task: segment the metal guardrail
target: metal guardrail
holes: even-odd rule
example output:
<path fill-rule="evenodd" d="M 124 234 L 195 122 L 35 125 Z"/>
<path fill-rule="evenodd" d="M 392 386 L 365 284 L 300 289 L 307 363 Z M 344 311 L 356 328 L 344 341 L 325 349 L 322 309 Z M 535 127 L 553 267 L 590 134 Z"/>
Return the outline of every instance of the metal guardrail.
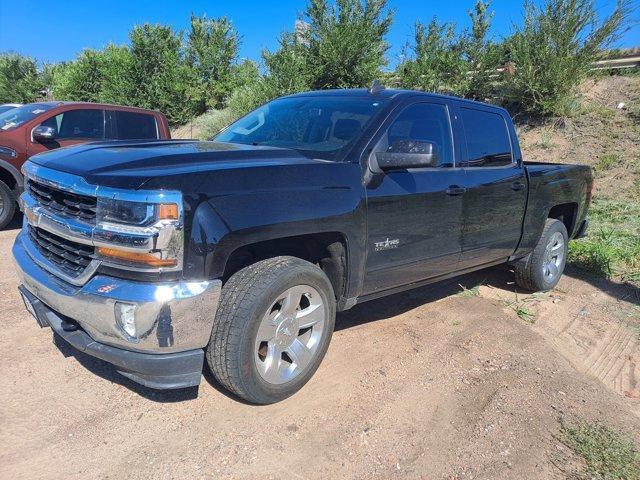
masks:
<path fill-rule="evenodd" d="M 614 58 L 604 60 L 600 60 L 592 63 L 592 69 L 596 70 L 609 69 L 613 69 L 632 68 L 640 66 L 640 55 L 631 56 Z"/>

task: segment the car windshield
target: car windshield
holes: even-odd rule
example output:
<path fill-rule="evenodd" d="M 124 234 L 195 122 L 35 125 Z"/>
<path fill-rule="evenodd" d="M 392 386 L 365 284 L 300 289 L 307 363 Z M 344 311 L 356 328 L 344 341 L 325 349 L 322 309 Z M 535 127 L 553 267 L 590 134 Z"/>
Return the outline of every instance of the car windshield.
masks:
<path fill-rule="evenodd" d="M 14 108 L 3 113 L 0 113 L 0 131 L 7 131 L 18 127 L 31 120 L 37 116 L 55 107 L 55 104 L 43 103 L 34 103 Z"/>
<path fill-rule="evenodd" d="M 231 125 L 215 137 L 213 141 L 289 148 L 299 151 L 305 155 L 328 160 L 335 160 L 341 151 L 357 138 L 366 125 L 381 108 L 383 103 L 383 99 L 316 96 L 277 99 L 255 110 Z"/>
<path fill-rule="evenodd" d="M 0 114 L 16 108 L 18 106 L 14 105 L 0 105 Z"/>

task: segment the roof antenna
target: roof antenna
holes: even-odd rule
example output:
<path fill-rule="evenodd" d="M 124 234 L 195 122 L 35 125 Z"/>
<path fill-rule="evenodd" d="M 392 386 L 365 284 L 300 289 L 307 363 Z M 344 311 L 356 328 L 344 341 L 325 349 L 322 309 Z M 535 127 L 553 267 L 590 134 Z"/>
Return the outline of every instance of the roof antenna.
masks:
<path fill-rule="evenodd" d="M 372 84 L 368 91 L 372 94 L 376 94 L 384 90 L 385 90 L 385 86 L 377 79 L 375 79 Z"/>

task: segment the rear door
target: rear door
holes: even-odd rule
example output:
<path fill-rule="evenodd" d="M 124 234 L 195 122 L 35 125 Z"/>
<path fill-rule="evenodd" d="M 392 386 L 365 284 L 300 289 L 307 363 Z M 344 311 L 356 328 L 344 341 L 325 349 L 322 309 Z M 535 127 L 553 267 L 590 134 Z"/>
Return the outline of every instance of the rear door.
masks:
<path fill-rule="evenodd" d="M 93 141 L 103 140 L 105 137 L 105 111 L 100 108 L 87 108 L 83 107 L 64 111 L 44 117 L 37 126 L 43 125 L 54 128 L 56 135 L 53 141 L 42 143 L 34 141 L 32 137 L 28 139 L 27 143 L 29 156 L 57 148 Z M 31 131 L 28 135 L 31 137 Z"/>
<path fill-rule="evenodd" d="M 138 112 L 114 110 L 108 112 L 111 119 L 111 128 L 109 129 L 108 138 L 118 140 L 139 140 L 156 139 L 160 138 L 159 127 L 155 115 Z"/>
<path fill-rule="evenodd" d="M 461 166 L 466 173 L 462 209 L 463 222 L 462 239 L 461 269 L 507 259 L 517 247 L 522 231 L 522 224 L 526 206 L 527 184 L 519 153 L 510 128 L 510 120 L 502 110 L 459 102 L 457 112 L 464 135 Z"/>
<path fill-rule="evenodd" d="M 391 170 L 373 175 L 366 184 L 367 208 L 367 255 L 363 294 L 372 293 L 442 275 L 456 270 L 461 248 L 462 197 L 448 194 L 452 185 L 459 185 L 463 183 L 464 171 L 455 168 L 455 152 L 448 103 L 435 101 L 424 101 L 406 105 L 384 125 L 379 136 L 374 141 L 373 156 L 378 152 L 388 152 L 394 142 L 408 140 L 433 142 L 437 147 L 438 157 L 436 163 L 430 167 Z"/>

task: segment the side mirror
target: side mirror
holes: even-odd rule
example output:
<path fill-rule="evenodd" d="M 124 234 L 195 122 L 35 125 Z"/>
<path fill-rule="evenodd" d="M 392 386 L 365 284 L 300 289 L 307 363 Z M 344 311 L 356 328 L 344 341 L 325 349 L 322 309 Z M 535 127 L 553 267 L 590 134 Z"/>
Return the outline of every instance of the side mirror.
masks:
<path fill-rule="evenodd" d="M 373 161 L 371 166 L 373 171 L 381 172 L 386 170 L 416 168 L 434 167 L 437 166 L 438 157 L 437 152 L 437 145 L 431 142 L 426 141 L 408 140 L 400 140 L 392 143 L 386 152 L 379 152 L 374 154 Z"/>
<path fill-rule="evenodd" d="M 54 128 L 47 126 L 42 125 L 35 127 L 32 133 L 33 139 L 38 142 L 42 143 L 46 143 L 55 140 L 56 132 Z"/>

